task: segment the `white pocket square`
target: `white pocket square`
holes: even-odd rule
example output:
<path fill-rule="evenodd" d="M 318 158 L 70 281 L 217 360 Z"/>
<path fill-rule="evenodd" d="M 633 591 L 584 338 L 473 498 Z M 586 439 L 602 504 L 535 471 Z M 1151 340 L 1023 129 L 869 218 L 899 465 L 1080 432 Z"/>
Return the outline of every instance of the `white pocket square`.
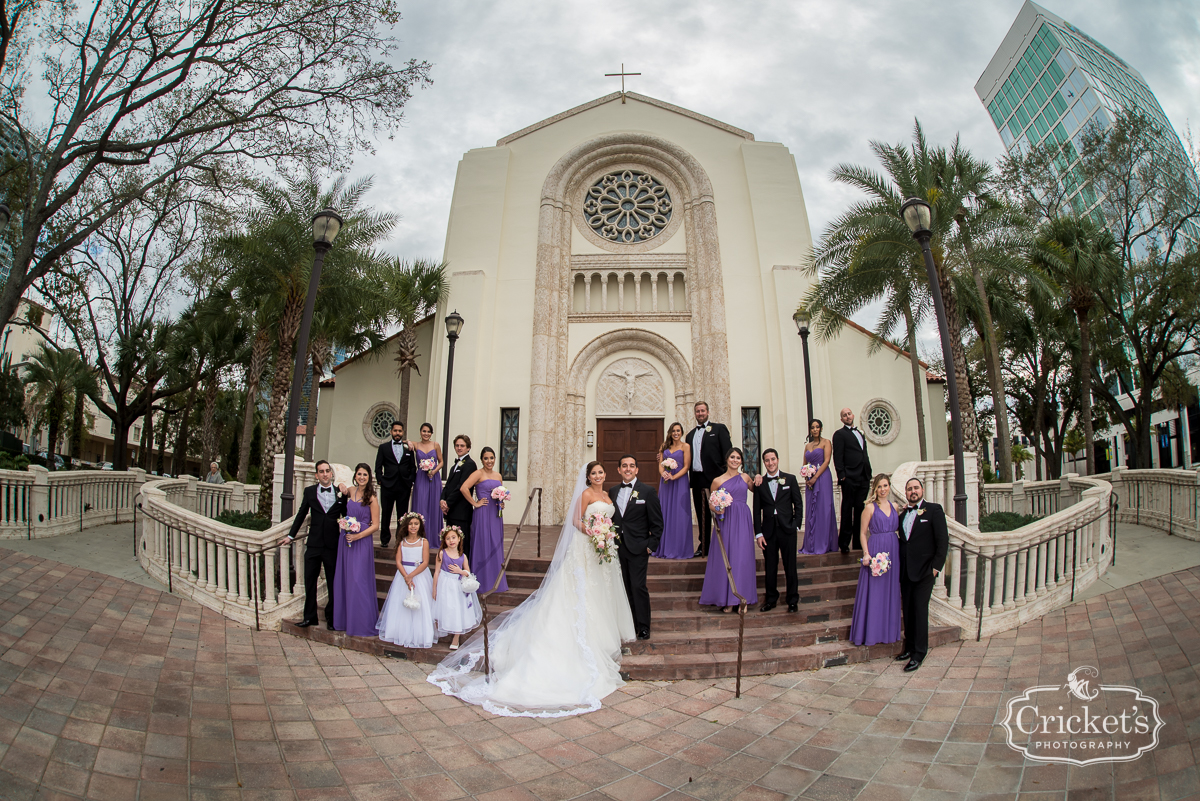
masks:
<path fill-rule="evenodd" d="M 646 503 L 646 501 L 644 500 L 636 500 L 634 505 L 642 505 Z"/>

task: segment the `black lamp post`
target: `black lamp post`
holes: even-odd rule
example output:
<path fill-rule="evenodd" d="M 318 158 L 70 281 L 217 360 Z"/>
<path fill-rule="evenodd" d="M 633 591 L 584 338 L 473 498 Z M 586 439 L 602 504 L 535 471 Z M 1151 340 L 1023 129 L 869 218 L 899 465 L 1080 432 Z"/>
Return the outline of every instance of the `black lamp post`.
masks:
<path fill-rule="evenodd" d="M 344 220 L 331 208 L 325 208 L 313 217 L 313 239 L 315 254 L 303 317 L 297 338 L 286 435 L 283 486 L 281 497 L 281 521 L 292 517 L 294 512 L 294 484 L 295 432 L 298 425 L 299 406 L 304 375 L 308 359 L 307 349 L 316 296 L 319 284 L 323 262 L 342 226 Z"/>
<path fill-rule="evenodd" d="M 455 310 L 445 318 L 445 322 L 449 344 L 447 366 L 446 393 L 443 432 L 443 443 L 451 436 L 449 430 L 453 369 L 455 345 L 464 322 L 463 317 Z M 443 459 L 442 478 L 445 479 L 448 473 L 448 460 Z"/>
<path fill-rule="evenodd" d="M 952 426 L 954 467 L 955 473 L 954 516 L 957 522 L 965 526 L 967 522 L 967 503 L 962 425 L 958 394 L 958 387 L 953 368 L 953 358 L 947 318 L 936 269 L 930 246 L 931 236 L 931 206 L 921 198 L 908 198 L 901 207 L 901 215 L 922 248 L 932 298 L 934 303 L 947 377 L 948 397 Z"/>
<path fill-rule="evenodd" d="M 806 438 L 808 435 L 808 430 L 814 417 L 812 395 L 812 388 L 808 344 L 810 316 L 806 310 L 802 309 L 796 311 L 793 317 L 802 341 L 805 387 L 807 407 L 807 417 L 805 431 Z"/>

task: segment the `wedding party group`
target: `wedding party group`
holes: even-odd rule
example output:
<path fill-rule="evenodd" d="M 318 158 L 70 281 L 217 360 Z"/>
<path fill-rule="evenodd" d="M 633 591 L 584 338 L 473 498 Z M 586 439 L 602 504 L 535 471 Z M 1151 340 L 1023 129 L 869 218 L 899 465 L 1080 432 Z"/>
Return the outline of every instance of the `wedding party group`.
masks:
<path fill-rule="evenodd" d="M 497 616 L 489 629 L 487 671 L 482 630 L 460 642 L 482 622 L 478 593 L 508 590 L 503 571 L 503 506 L 508 497 L 492 448 L 483 447 L 477 467 L 466 434 L 452 440 L 456 457 L 443 485 L 443 454 L 429 423 L 421 426 L 419 442 L 406 439 L 403 423 L 393 422 L 390 439 L 379 446 L 374 473 L 368 464 L 357 464 L 352 485 L 334 485 L 332 466 L 317 462 L 317 485 L 307 487 L 287 539 L 294 541 L 306 516 L 311 518 L 305 560 L 306 601 L 301 626 L 318 625 L 316 589 L 322 569 L 329 589 L 326 624 L 351 636 L 373 636 L 405 647 L 424 648 L 447 636 L 451 652 L 428 678 L 443 691 L 499 715 L 553 717 L 589 712 L 622 683 L 619 670 L 623 642 L 651 639 L 651 600 L 646 581 L 650 559 L 707 559 L 699 602 L 725 614 L 758 602 L 756 547 L 763 552 L 765 575 L 762 614 L 777 608 L 780 598 L 778 574 L 782 566 L 788 612 L 798 612 L 797 555 L 862 552 L 849 638 L 854 645 L 903 642 L 904 670 L 917 670 L 928 651 L 928 604 L 949 547 L 943 508 L 924 500 L 924 487 L 916 477 L 906 482 L 904 508 L 892 503 L 889 476 L 872 473 L 866 441 L 849 408 L 841 411 L 842 426 L 827 439 L 821 420 L 812 419 L 799 476 L 784 471 L 775 448 L 762 451 L 763 474 L 753 475 L 725 425 L 710 420 L 707 403 L 694 404 L 695 427 L 686 432 L 679 422 L 669 426 L 655 464 L 642 464 L 630 453 L 618 460 L 619 485 L 612 486 L 600 461 L 581 468 L 554 554 L 541 585 L 519 605 Z M 396 572 L 382 609 L 377 612 L 373 537 L 388 546 L 393 513 L 399 514 Z M 840 517 L 834 509 L 834 473 L 841 492 Z M 430 536 L 437 539 L 437 554 L 431 559 Z"/>

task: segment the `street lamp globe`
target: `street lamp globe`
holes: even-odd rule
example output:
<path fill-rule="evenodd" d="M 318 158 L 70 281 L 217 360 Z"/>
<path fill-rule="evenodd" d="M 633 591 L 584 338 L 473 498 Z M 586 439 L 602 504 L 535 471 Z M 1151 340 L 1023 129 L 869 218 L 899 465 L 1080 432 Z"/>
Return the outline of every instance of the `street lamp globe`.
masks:
<path fill-rule="evenodd" d="M 798 309 L 793 316 L 799 335 L 804 336 L 809 332 L 809 326 L 811 318 L 810 314 L 804 309 Z"/>
<path fill-rule="evenodd" d="M 930 231 L 931 217 L 931 208 L 929 203 L 919 198 L 913 197 L 907 199 L 901 207 L 901 215 L 913 234 L 917 236 Z"/>
<path fill-rule="evenodd" d="M 458 337 L 464 322 L 464 318 L 455 310 L 445 318 L 445 323 L 447 331 L 447 336 L 452 339 L 456 339 Z"/>
<path fill-rule="evenodd" d="M 343 224 L 343 220 L 334 209 L 327 207 L 313 216 L 313 236 L 314 246 L 331 247 Z"/>

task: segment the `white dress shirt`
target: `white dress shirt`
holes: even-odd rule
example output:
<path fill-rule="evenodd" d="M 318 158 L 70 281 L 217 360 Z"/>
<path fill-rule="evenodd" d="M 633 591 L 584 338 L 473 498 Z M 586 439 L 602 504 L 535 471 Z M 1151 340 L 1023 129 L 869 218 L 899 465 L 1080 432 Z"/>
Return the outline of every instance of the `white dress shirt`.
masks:
<path fill-rule="evenodd" d="M 398 464 L 401 460 L 406 449 L 406 445 L 402 442 L 398 443 L 393 440 L 392 445 L 392 450 Z"/>
<path fill-rule="evenodd" d="M 857 440 L 861 448 L 865 448 L 863 434 L 856 428 L 852 426 L 845 426 L 845 428 L 849 430 L 853 433 Z"/>
<path fill-rule="evenodd" d="M 698 472 L 703 472 L 701 453 L 702 438 L 705 432 L 703 426 L 698 426 L 692 445 L 692 452 L 693 456 L 692 465 L 692 470 Z"/>
<path fill-rule="evenodd" d="M 632 492 L 632 485 L 625 485 L 623 484 L 617 495 L 617 504 L 623 516 L 625 513 L 627 504 Z"/>
<path fill-rule="evenodd" d="M 777 500 L 777 494 L 778 480 L 780 475 L 777 471 L 775 474 L 768 474 L 767 479 L 772 498 Z"/>
<path fill-rule="evenodd" d="M 910 539 L 913 526 L 917 517 L 917 512 L 921 507 L 923 502 L 918 504 L 916 510 L 910 510 L 910 513 L 906 515 L 902 526 L 906 543 Z"/>
<path fill-rule="evenodd" d="M 328 487 L 318 484 L 317 491 L 318 500 L 321 505 L 324 512 L 328 513 L 329 509 L 333 506 L 336 500 L 336 489 L 331 485 Z"/>

